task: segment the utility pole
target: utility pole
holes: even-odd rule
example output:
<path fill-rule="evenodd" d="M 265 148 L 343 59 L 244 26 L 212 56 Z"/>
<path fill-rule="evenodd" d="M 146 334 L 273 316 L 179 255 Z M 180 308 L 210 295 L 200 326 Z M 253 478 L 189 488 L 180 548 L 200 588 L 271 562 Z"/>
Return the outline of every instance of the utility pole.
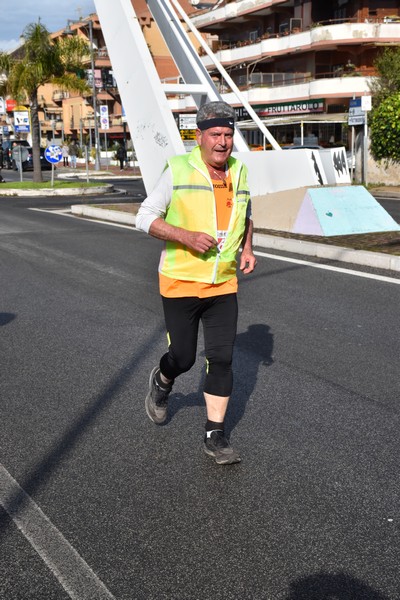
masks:
<path fill-rule="evenodd" d="M 94 116 L 94 124 L 95 146 L 95 170 L 98 171 L 100 170 L 100 142 L 98 125 L 97 114 L 97 94 L 95 82 L 95 65 L 94 56 L 93 33 L 93 22 L 91 19 L 88 21 L 89 29 L 90 53 L 91 60 L 92 82 L 92 104 Z"/>

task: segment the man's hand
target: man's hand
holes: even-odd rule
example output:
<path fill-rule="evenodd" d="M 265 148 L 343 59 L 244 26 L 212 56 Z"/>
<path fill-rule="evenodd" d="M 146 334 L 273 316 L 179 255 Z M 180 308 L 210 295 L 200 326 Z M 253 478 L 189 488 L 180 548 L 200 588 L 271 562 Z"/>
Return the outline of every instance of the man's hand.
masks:
<path fill-rule="evenodd" d="M 183 237 L 182 243 L 189 248 L 199 253 L 204 254 L 217 245 L 217 241 L 211 236 L 203 232 L 186 231 Z"/>
<path fill-rule="evenodd" d="M 199 253 L 203 254 L 205 253 L 217 245 L 217 241 L 211 236 L 203 232 L 195 232 L 171 225 L 165 222 L 163 218 L 157 218 L 152 223 L 149 230 L 150 234 L 158 239 L 177 242 Z"/>
<path fill-rule="evenodd" d="M 254 271 L 255 265 L 256 267 L 257 262 L 256 258 L 251 250 L 249 250 L 243 249 L 240 259 L 240 269 L 244 274 L 248 274 Z"/>

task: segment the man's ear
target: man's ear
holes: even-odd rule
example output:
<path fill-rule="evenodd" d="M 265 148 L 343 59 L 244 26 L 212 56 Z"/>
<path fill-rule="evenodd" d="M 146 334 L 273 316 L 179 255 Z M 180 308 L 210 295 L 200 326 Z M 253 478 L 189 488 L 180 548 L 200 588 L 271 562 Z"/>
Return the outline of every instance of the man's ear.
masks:
<path fill-rule="evenodd" d="M 201 140 L 202 132 L 198 127 L 196 130 L 196 139 L 199 146 L 201 144 Z"/>

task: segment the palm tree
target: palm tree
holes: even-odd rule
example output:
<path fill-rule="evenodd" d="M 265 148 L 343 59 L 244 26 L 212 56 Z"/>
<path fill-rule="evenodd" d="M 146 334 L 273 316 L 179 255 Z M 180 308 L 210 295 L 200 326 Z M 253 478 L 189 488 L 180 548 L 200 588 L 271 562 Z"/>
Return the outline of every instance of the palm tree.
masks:
<path fill-rule="evenodd" d="M 50 83 L 62 89 L 84 93 L 90 93 L 90 88 L 83 76 L 83 65 L 89 54 L 89 46 L 83 38 L 72 36 L 52 40 L 49 32 L 40 21 L 27 25 L 23 32 L 24 44 L 12 55 L 0 51 L 0 72 L 4 76 L 0 82 L 0 90 L 12 96 L 17 102 L 28 103 L 31 115 L 33 168 L 33 181 L 38 182 L 43 181 L 40 163 L 40 136 L 38 91 L 41 85 Z"/>

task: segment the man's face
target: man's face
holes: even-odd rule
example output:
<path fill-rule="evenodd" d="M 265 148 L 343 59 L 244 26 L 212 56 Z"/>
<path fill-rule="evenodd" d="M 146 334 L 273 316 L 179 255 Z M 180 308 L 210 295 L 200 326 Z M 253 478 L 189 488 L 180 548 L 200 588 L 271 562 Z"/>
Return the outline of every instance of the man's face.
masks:
<path fill-rule="evenodd" d="M 224 166 L 232 151 L 233 145 L 233 137 L 234 133 L 232 129 L 228 127 L 217 126 L 202 131 L 198 129 L 196 131 L 196 135 L 197 141 L 201 149 L 201 155 L 204 162 L 210 166 L 216 168 L 221 168 Z"/>

